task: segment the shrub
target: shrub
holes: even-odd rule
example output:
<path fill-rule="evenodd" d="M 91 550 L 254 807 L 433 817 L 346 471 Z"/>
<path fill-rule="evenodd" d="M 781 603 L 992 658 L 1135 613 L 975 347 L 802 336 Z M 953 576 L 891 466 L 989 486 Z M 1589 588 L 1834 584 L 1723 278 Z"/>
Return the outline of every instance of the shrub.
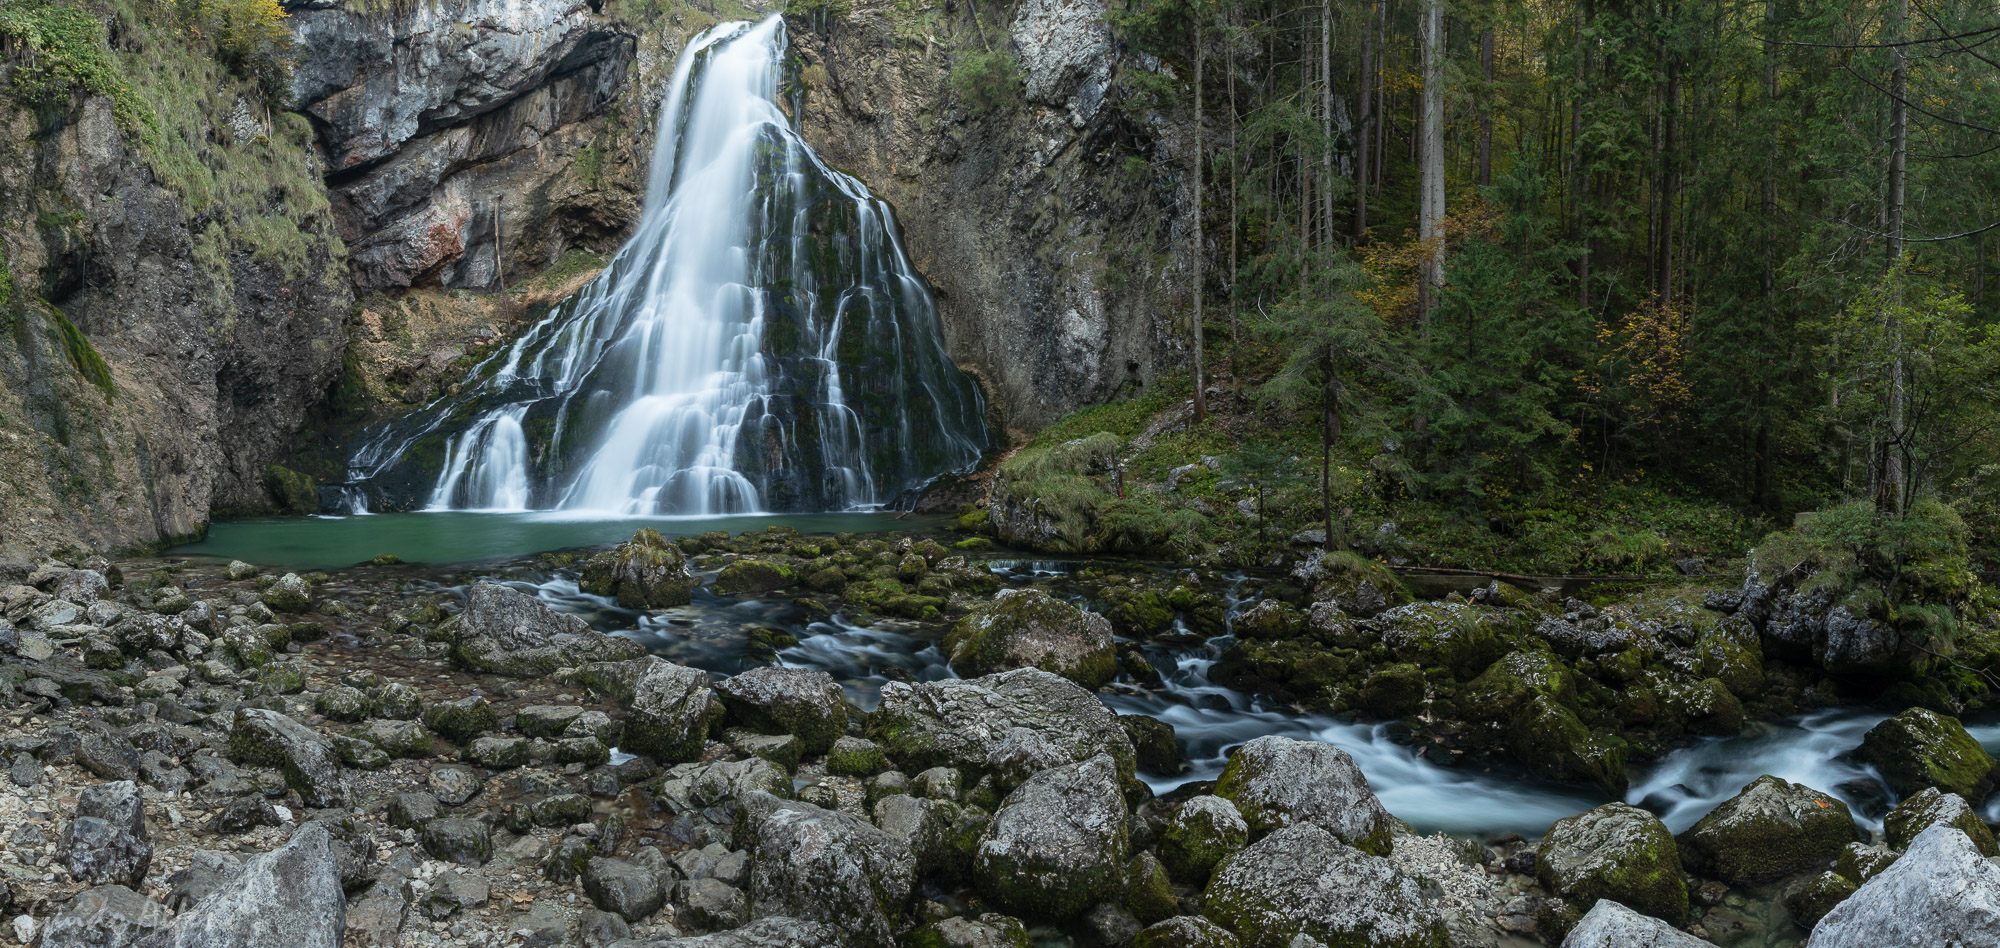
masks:
<path fill-rule="evenodd" d="M 110 53 L 102 20 L 84 10 L 55 0 L 8 0 L 0 5 L 0 51 L 10 48 L 21 58 L 11 71 L 10 91 L 26 107 L 38 113 L 48 125 L 52 116 L 66 114 L 76 94 L 107 96 L 112 102 L 115 116 L 126 131 L 132 132 L 154 124 L 151 110 L 125 82 Z"/>
<path fill-rule="evenodd" d="M 285 98 L 290 77 L 294 41 L 283 21 L 289 16 L 277 0 L 196 0 L 192 12 L 192 27 L 196 33 L 206 35 L 214 45 L 216 59 L 239 75 L 256 83 L 270 102 L 280 102 Z"/>
<path fill-rule="evenodd" d="M 951 90 L 973 115 L 981 115 L 998 110 L 1016 107 L 1022 102 L 1023 84 L 1019 62 L 1011 51 L 1000 49 L 987 52 L 973 52 L 965 54 L 953 65 L 949 82 Z"/>

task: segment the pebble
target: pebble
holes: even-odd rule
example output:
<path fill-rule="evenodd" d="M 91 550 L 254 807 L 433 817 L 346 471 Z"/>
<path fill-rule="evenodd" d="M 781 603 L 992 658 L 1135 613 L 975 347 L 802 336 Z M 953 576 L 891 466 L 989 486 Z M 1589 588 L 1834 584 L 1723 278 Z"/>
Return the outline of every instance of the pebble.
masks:
<path fill-rule="evenodd" d="M 37 924 L 31 916 L 23 914 L 14 918 L 11 925 L 16 940 L 23 945 L 29 944 L 33 941 L 37 931 Z"/>

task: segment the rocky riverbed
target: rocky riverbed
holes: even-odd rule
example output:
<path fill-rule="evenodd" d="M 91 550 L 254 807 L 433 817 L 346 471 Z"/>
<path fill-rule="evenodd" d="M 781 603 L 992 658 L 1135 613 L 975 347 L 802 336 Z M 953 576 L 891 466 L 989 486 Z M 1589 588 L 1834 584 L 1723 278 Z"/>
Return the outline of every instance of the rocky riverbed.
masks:
<path fill-rule="evenodd" d="M 1218 776 L 1155 793 L 1146 779 L 1182 766 L 1169 724 L 1114 711 L 1092 691 L 1145 689 L 1145 657 L 1124 631 L 1168 611 L 1166 637 L 1208 620 L 1270 632 L 1245 641 L 1300 650 L 1322 624 L 1388 649 L 1442 648 L 1450 634 L 1402 644 L 1360 584 L 1306 606 L 1240 606 L 1186 584 L 1151 592 L 1126 582 L 1077 596 L 1073 580 L 1022 585 L 932 539 L 804 536 L 785 530 L 667 540 L 645 532 L 616 548 L 457 571 L 420 571 L 387 558 L 330 575 L 266 572 L 250 564 L 173 558 L 55 561 L 0 577 L 0 884 L 1 940 L 48 946 L 258 945 L 1113 946 L 1723 946 L 1939 944 L 2000 945 L 2000 875 L 1993 835 L 1973 806 L 1994 786 L 1995 764 L 1954 719 L 1919 707 L 1874 727 L 1858 750 L 1901 802 L 1868 832 L 1834 791 L 1766 776 L 1677 835 L 1645 808 L 1610 802 L 1533 833 L 1479 839 L 1419 833 L 1384 806 L 1351 755 L 1329 744 L 1272 735 L 1232 746 Z M 745 620 L 726 630 L 725 658 L 690 667 L 687 646 L 606 633 L 533 592 L 546 586 L 599 610 L 670 619 L 694 597 L 775 603 L 816 616 L 871 616 L 937 643 L 929 673 L 875 666 L 864 696 L 823 670 L 772 664 L 800 647 L 789 630 Z M 1608 627 L 1576 616 L 1581 635 Z"/>

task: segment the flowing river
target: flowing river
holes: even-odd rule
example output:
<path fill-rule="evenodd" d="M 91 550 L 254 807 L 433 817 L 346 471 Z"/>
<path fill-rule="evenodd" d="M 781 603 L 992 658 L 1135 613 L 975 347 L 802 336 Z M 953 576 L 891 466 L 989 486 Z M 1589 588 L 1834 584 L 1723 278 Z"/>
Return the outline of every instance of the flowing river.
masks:
<path fill-rule="evenodd" d="M 173 552 L 239 558 L 294 569 L 336 569 L 384 550 L 432 567 L 478 566 L 436 577 L 437 592 L 452 592 L 471 574 L 509 582 L 602 629 L 642 641 L 656 654 L 724 676 L 756 664 L 747 632 L 760 627 L 783 629 L 799 640 L 778 654 L 782 664 L 825 670 L 841 683 L 851 701 L 864 711 L 875 707 L 881 686 L 890 680 L 933 680 L 954 677 L 935 641 L 943 626 L 890 620 L 860 624 L 840 614 L 819 618 L 787 597 L 736 600 L 700 587 L 690 605 L 646 614 L 579 591 L 573 575 L 540 567 L 527 558 L 537 551 L 615 542 L 648 525 L 670 536 L 786 525 L 808 533 L 919 530 L 935 524 L 881 513 L 673 519 L 585 519 L 545 514 L 438 513 L 220 523 L 205 541 Z M 1191 633 L 1143 646 L 1162 678 L 1159 687 L 1142 686 L 1122 675 L 1099 696 L 1119 713 L 1147 714 L 1174 725 L 1187 766 L 1183 773 L 1143 775 L 1157 792 L 1218 775 L 1230 749 L 1258 736 L 1273 734 L 1332 743 L 1353 755 L 1389 811 L 1420 829 L 1472 836 L 1539 835 L 1555 821 L 1608 800 L 1594 788 L 1555 784 L 1504 766 L 1435 759 L 1431 749 L 1401 742 L 1399 724 L 1359 722 L 1279 705 L 1214 684 L 1208 671 L 1232 640 L 1227 633 L 1204 641 Z M 1849 707 L 1754 724 L 1739 736 L 1698 740 L 1651 764 L 1634 764 L 1626 801 L 1653 810 L 1677 833 L 1767 772 L 1844 799 L 1864 828 L 1875 829 L 1894 800 L 1872 769 L 1843 758 L 1886 713 Z M 1067 577 L 1078 562 L 988 559 L 987 565 L 1013 585 L 1047 583 Z M 1255 604 L 1252 582 L 1236 578 L 1227 595 L 1231 616 Z M 1990 750 L 2000 750 L 2000 723 L 1970 722 L 1969 729 Z M 1989 821 L 2000 816 L 2000 795 L 1982 807 Z"/>

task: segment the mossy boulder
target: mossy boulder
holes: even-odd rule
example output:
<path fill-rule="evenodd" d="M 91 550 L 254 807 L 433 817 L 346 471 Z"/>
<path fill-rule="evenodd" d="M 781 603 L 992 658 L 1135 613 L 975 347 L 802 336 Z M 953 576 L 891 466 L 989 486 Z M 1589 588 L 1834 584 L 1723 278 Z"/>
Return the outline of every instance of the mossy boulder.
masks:
<path fill-rule="evenodd" d="M 1838 857 L 1846 845 L 1856 840 L 1852 814 L 1843 802 L 1824 793 L 1765 774 L 1711 812 L 1679 837 L 1679 846 L 1689 869 L 1734 885 L 1762 882 L 1801 872 L 1824 868 Z"/>
<path fill-rule="evenodd" d="M 723 595 L 754 597 L 761 596 L 796 584 L 798 580 L 795 569 L 785 563 L 755 559 L 740 559 L 726 565 L 720 572 L 715 582 L 715 590 Z"/>
<path fill-rule="evenodd" d="M 1003 590 L 986 606 L 962 618 L 946 637 L 942 646 L 955 672 L 970 678 L 1016 668 L 1036 667 L 1067 678 L 1092 691 L 1108 683 L 1116 675 L 1117 663 L 1110 622 L 1102 616 L 1056 598 L 1039 589 Z"/>
<path fill-rule="evenodd" d="M 1889 846 L 1904 850 L 1924 829 L 1941 824 L 1955 827 L 1966 833 L 1984 856 L 2000 855 L 1993 831 L 1964 799 L 1956 794 L 1944 793 L 1933 787 L 1927 787 L 1903 801 L 1885 818 L 1884 826 Z"/>
<path fill-rule="evenodd" d="M 1489 667 L 1505 651 L 1505 643 L 1494 627 L 1505 625 L 1504 618 L 1492 609 L 1453 602 L 1417 602 L 1387 610 L 1376 618 L 1381 640 L 1398 659 L 1425 667 L 1445 667 L 1462 679 L 1473 677 Z"/>
<path fill-rule="evenodd" d="M 579 585 L 583 591 L 596 595 L 614 597 L 621 606 L 631 609 L 657 609 L 688 604 L 697 581 L 688 568 L 686 556 L 680 548 L 651 528 L 638 530 L 630 540 L 589 558 L 583 565 Z"/>
<path fill-rule="evenodd" d="M 862 777 L 868 777 L 886 770 L 889 764 L 882 747 L 873 741 L 851 736 L 844 736 L 835 740 L 826 754 L 825 767 L 831 774 Z"/>
<path fill-rule="evenodd" d="M 391 756 L 402 758 L 417 758 L 430 756 L 436 752 L 436 744 L 429 732 L 421 725 L 413 721 L 374 721 L 353 732 L 350 736 L 375 745 Z"/>
<path fill-rule="evenodd" d="M 327 740 L 311 728 L 275 711 L 253 708 L 238 708 L 229 733 L 229 754 L 234 761 L 252 766 L 279 768 L 287 786 L 298 792 L 308 807 L 333 807 L 343 805 L 347 797 L 335 750 Z"/>
<path fill-rule="evenodd" d="M 1235 617 L 1231 627 L 1240 638 L 1266 641 L 1287 639 L 1297 636 L 1305 628 L 1306 618 L 1299 610 L 1276 598 L 1265 598 Z"/>
<path fill-rule="evenodd" d="M 1201 916 L 1175 916 L 1147 927 L 1133 937 L 1131 948 L 1240 948 L 1242 942 L 1232 933 Z"/>
<path fill-rule="evenodd" d="M 983 913 L 977 919 L 957 915 L 929 924 L 909 936 L 909 948 L 1033 948 L 1033 943 L 1024 924 L 1018 919 L 996 913 Z"/>
<path fill-rule="evenodd" d="M 1413 716 L 1423 708 L 1427 687 L 1423 670 L 1414 664 L 1400 663 L 1379 667 L 1363 683 L 1359 693 L 1360 706 L 1378 718 L 1397 719 Z"/>
<path fill-rule="evenodd" d="M 1167 593 L 1157 589 L 1140 589 L 1111 604 L 1105 615 L 1119 633 L 1136 638 L 1148 638 L 1172 630 L 1176 611 L 1169 602 Z"/>
<path fill-rule="evenodd" d="M 1107 753 L 1115 761 L 1122 781 L 1132 781 L 1137 759 L 1130 739 L 1113 712 L 1094 696 L 1067 679 L 1039 669 L 1025 668 L 977 678 L 915 683 L 891 682 L 883 687 L 878 708 L 867 716 L 865 730 L 904 772 L 918 772 L 940 766 L 954 767 L 975 783 L 990 775 L 1003 792 L 1043 769 Z"/>
<path fill-rule="evenodd" d="M 482 696 L 475 695 L 451 701 L 433 703 L 424 710 L 423 719 L 426 726 L 453 742 L 464 743 L 499 728 L 498 714 L 490 702 Z"/>
<path fill-rule="evenodd" d="M 697 760 L 701 756 L 710 726 L 714 695 L 706 672 L 651 656 L 622 664 L 638 665 L 622 736 L 623 749 L 665 763 Z"/>
<path fill-rule="evenodd" d="M 1196 885 L 1205 884 L 1215 866 L 1249 844 L 1249 826 L 1233 803 L 1221 797 L 1209 795 L 1191 797 L 1178 806 L 1161 831 L 1157 849 L 1161 861 L 1171 875 L 1185 883 Z"/>
<path fill-rule="evenodd" d="M 1609 899 L 1679 926 L 1687 921 L 1689 902 L 1678 846 L 1669 830 L 1653 814 L 1623 803 L 1610 803 L 1556 822 L 1542 841 L 1536 860 L 1536 878 L 1551 892 L 1576 905 L 1593 905 L 1600 899 Z"/>
<path fill-rule="evenodd" d="M 438 627 L 435 636 L 448 644 L 450 655 L 457 664 L 473 671 L 517 677 L 544 677 L 564 667 L 636 658 L 646 651 L 637 641 L 598 633 L 577 616 L 555 612 L 535 597 L 505 585 L 480 582 L 467 589 L 465 610 Z"/>
<path fill-rule="evenodd" d="M 975 847 L 972 876 L 981 895 L 1016 912 L 1053 921 L 1071 918 L 1099 902 L 1115 897 L 1121 888 L 1130 844 L 1118 765 L 1102 753 L 1087 760 L 1040 771 L 1008 794 Z"/>
<path fill-rule="evenodd" d="M 1330 744 L 1269 735 L 1245 743 L 1229 760 L 1217 782 L 1214 794 L 1230 801 L 1238 808 L 1254 838 L 1299 823 L 1317 825 L 1345 843 L 1376 855 L 1389 852 L 1392 819 L 1377 798 L 1349 753 Z"/>
<path fill-rule="evenodd" d="M 315 699 L 315 711 L 332 720 L 344 722 L 357 722 L 368 716 L 373 704 L 361 690 L 345 685 L 337 685 L 321 692 Z"/>
<path fill-rule="evenodd" d="M 1451 944 L 1444 917 L 1422 883 L 1384 859 L 1350 847 L 1317 825 L 1302 822 L 1279 830 L 1220 863 L 1204 894 L 1204 916 L 1236 935 L 1244 948 L 1291 948 L 1301 934 L 1324 945 L 1376 948 L 1444 948 Z"/>
<path fill-rule="evenodd" d="M 1912 708 L 1878 724 L 1867 733 L 1854 757 L 1877 768 L 1892 791 L 1900 795 L 1913 795 L 1928 786 L 1972 800 L 1983 800 L 1995 784 L 1996 762 L 1956 719 L 1922 708 Z"/>
<path fill-rule="evenodd" d="M 300 613 L 310 610 L 312 603 L 312 592 L 310 584 L 296 573 L 286 573 L 262 592 L 260 601 L 275 612 L 284 613 Z"/>
<path fill-rule="evenodd" d="M 1746 722 L 1746 713 L 1740 699 L 1719 679 L 1707 678 L 1689 682 L 1668 679 L 1663 676 L 1654 676 L 1655 691 L 1661 696 L 1662 715 L 1690 733 L 1712 736 L 1734 736 L 1742 732 Z"/>
<path fill-rule="evenodd" d="M 1798 923 L 1809 929 L 1834 908 L 1856 892 L 1859 887 L 1856 881 L 1829 870 L 1787 891 L 1783 902 Z"/>
<path fill-rule="evenodd" d="M 1138 714 L 1120 714 L 1117 720 L 1127 733 L 1134 748 L 1138 770 L 1146 773 L 1170 776 L 1180 774 L 1182 767 L 1182 758 L 1176 732 L 1172 725 L 1155 717 Z"/>
<path fill-rule="evenodd" d="M 1468 719 L 1499 724 L 1510 721 L 1538 696 L 1545 696 L 1565 704 L 1575 701 L 1575 674 L 1560 658 L 1548 652 L 1536 650 L 1514 651 L 1495 662 L 1464 688 L 1461 706 Z"/>

